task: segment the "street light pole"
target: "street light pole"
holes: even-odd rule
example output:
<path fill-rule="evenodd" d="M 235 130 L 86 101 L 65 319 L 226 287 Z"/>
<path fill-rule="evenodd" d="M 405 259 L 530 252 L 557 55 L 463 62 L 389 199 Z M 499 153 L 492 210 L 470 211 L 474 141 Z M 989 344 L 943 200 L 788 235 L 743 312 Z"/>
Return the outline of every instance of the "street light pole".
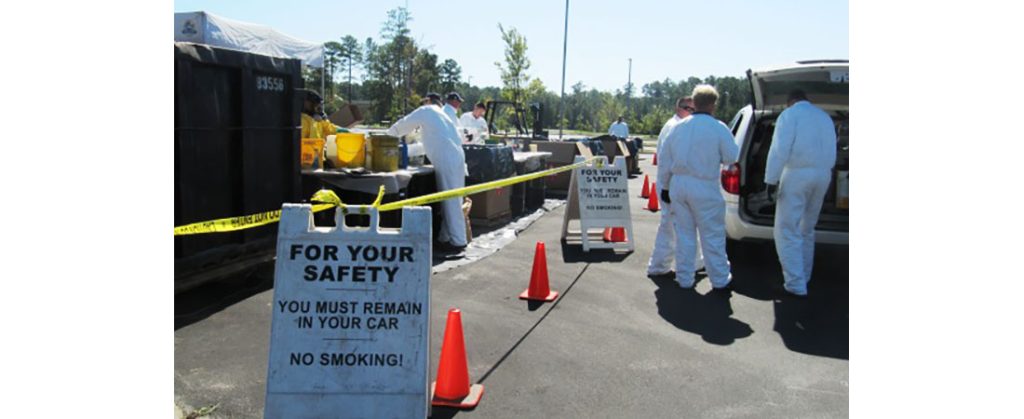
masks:
<path fill-rule="evenodd" d="M 632 89 L 631 80 L 631 70 L 632 58 L 628 58 L 629 65 L 627 85 L 626 92 L 626 116 L 628 117 L 630 110 L 630 102 Z"/>
<path fill-rule="evenodd" d="M 563 62 L 561 86 L 561 96 L 559 106 L 559 123 L 560 127 L 559 132 L 559 139 L 563 139 L 564 123 L 564 101 L 565 79 L 566 61 L 567 39 L 567 26 L 568 22 L 569 0 L 566 0 L 565 22 L 563 38 Z"/>

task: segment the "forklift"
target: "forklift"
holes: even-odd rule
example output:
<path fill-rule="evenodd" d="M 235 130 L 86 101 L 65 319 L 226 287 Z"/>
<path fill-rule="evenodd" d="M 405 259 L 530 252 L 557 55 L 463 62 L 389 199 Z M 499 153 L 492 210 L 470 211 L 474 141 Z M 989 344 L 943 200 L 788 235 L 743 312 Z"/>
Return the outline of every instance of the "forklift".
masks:
<path fill-rule="evenodd" d="M 536 102 L 530 104 L 530 108 L 533 118 L 532 133 L 526 122 L 527 116 L 524 108 L 520 103 L 516 102 L 500 100 L 491 100 L 486 103 L 485 118 L 489 129 L 492 134 L 498 132 L 495 122 L 503 106 L 511 106 L 513 110 L 513 124 L 518 138 L 548 140 L 548 131 L 543 130 L 543 104 Z"/>

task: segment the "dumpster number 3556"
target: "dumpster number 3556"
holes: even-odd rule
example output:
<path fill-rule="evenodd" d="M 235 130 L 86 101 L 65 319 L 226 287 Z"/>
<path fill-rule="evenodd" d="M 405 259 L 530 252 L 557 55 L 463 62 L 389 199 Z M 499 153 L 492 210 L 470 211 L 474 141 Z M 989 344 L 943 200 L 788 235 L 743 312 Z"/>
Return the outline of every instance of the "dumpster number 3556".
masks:
<path fill-rule="evenodd" d="M 284 82 L 282 78 L 261 76 L 262 77 L 257 77 L 257 90 L 274 91 L 284 91 Z"/>

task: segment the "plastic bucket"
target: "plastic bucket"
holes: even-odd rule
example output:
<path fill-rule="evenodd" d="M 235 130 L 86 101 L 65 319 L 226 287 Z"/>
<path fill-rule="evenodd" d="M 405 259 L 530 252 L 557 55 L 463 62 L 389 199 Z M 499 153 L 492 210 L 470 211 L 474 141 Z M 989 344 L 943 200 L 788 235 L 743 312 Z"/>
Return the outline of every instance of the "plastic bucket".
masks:
<path fill-rule="evenodd" d="M 363 166 L 365 162 L 366 152 L 365 136 L 361 133 L 336 133 L 335 144 L 336 152 L 333 157 L 329 156 L 335 167 L 357 168 Z"/>
<path fill-rule="evenodd" d="M 371 170 L 377 172 L 390 172 L 398 170 L 399 157 L 399 138 L 393 136 L 381 135 L 374 135 L 370 137 L 371 145 Z"/>
<path fill-rule="evenodd" d="M 319 138 L 303 138 L 301 141 L 301 146 L 300 161 L 302 169 L 323 169 L 323 162 L 325 139 Z"/>

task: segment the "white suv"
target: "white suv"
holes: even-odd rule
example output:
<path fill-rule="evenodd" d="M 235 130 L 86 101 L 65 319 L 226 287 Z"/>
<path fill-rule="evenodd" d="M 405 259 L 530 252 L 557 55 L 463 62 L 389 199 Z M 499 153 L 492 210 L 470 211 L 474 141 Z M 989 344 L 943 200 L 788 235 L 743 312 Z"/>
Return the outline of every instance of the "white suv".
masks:
<path fill-rule="evenodd" d="M 753 103 L 740 110 L 729 125 L 739 149 L 739 162 L 721 172 L 722 193 L 726 202 L 726 229 L 728 238 L 736 240 L 773 240 L 774 205 L 768 203 L 763 194 L 765 167 L 777 117 L 785 109 L 788 93 L 796 87 L 806 92 L 810 102 L 828 112 L 835 122 L 838 140 L 837 158 L 832 180 L 816 228 L 816 243 L 848 244 L 848 181 L 849 167 L 848 148 L 849 116 L 849 60 L 844 60 L 799 61 L 796 65 L 762 70 L 748 70 L 747 75 L 751 85 Z"/>

